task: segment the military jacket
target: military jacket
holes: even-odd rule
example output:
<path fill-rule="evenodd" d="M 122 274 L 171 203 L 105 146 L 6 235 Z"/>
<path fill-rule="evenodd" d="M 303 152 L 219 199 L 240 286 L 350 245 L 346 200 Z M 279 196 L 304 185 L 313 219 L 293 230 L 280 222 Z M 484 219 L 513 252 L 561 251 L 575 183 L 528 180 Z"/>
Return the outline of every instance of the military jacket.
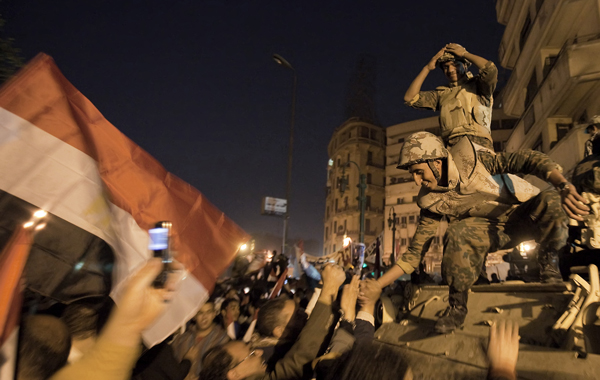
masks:
<path fill-rule="evenodd" d="M 460 81 L 446 86 L 441 86 L 432 91 L 422 91 L 406 104 L 416 109 L 429 109 L 440 112 L 439 119 L 442 139 L 446 142 L 453 138 L 464 135 L 473 135 L 492 140 L 491 133 L 491 123 L 493 100 L 493 93 L 496 87 L 498 70 L 492 61 L 488 61 L 486 65 L 482 68 L 477 76 L 473 77 L 471 73 Z"/>
<path fill-rule="evenodd" d="M 525 150 L 509 153 L 501 153 L 495 154 L 483 149 L 480 150 L 466 138 L 462 138 L 451 150 L 447 159 L 448 187 L 439 187 L 429 192 L 421 190 L 417 202 L 421 210 L 420 220 L 408 250 L 397 263 L 406 273 L 411 273 L 419 264 L 422 255 L 426 253 L 429 240 L 435 236 L 441 219 L 445 216 L 450 217 L 450 223 L 454 219 L 463 219 L 473 216 L 499 220 L 506 218 L 519 204 L 531 198 L 539 192 L 537 188 L 513 174 L 530 174 L 546 180 L 550 172 L 555 169 L 562 171 L 561 167 L 544 154 L 536 151 Z"/>
<path fill-rule="evenodd" d="M 582 160 L 575 168 L 573 174 L 572 181 L 577 190 L 581 195 L 587 201 L 590 208 L 590 214 L 583 217 L 585 223 L 579 223 L 573 219 L 571 223 L 580 227 L 581 239 L 581 244 L 592 249 L 600 249 L 600 155 L 591 155 Z"/>

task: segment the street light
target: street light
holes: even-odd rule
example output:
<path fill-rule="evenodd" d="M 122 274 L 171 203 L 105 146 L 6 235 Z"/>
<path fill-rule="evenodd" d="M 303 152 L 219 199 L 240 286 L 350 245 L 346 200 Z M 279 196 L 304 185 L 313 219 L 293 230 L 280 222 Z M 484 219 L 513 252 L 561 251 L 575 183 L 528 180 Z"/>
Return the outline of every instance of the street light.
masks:
<path fill-rule="evenodd" d="M 276 63 L 288 69 L 292 70 L 293 76 L 292 96 L 291 105 L 290 132 L 289 138 L 288 153 L 287 172 L 286 195 L 286 211 L 284 217 L 284 225 L 282 249 L 282 254 L 287 254 L 286 243 L 288 233 L 289 221 L 291 190 L 293 146 L 294 125 L 297 81 L 297 77 L 296 72 L 292 65 L 280 55 L 274 53 L 273 58 Z"/>
<path fill-rule="evenodd" d="M 391 265 L 395 265 L 395 238 L 396 224 L 398 221 L 398 219 L 396 215 L 394 207 L 392 206 L 389 213 L 388 221 L 388 225 L 389 227 L 392 231 L 392 246 L 391 261 Z"/>

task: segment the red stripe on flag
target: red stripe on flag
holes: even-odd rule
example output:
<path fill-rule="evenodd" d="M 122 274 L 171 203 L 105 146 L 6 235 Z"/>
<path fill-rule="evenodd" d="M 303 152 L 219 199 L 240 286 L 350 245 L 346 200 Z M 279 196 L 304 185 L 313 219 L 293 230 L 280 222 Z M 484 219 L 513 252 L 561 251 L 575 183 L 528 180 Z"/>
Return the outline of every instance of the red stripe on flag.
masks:
<path fill-rule="evenodd" d="M 25 266 L 32 242 L 31 234 L 29 230 L 19 226 L 15 231 L 0 255 L 0 346 L 2 346 L 19 322 L 22 298 L 19 284 L 23 270 Z"/>
<path fill-rule="evenodd" d="M 233 259 L 241 243 L 248 240 L 249 236 L 238 226 L 213 205 L 195 188 L 165 170 L 162 165 L 108 122 L 89 100 L 82 95 L 60 72 L 51 57 L 40 53 L 34 59 L 0 90 L 0 106 L 35 125 L 42 130 L 85 153 L 97 161 L 100 174 L 111 202 L 132 215 L 139 227 L 146 230 L 152 227 L 157 220 L 168 220 L 173 222 L 173 249 L 178 252 L 177 258 L 199 280 L 206 289 L 212 289 L 218 276 L 224 271 Z"/>

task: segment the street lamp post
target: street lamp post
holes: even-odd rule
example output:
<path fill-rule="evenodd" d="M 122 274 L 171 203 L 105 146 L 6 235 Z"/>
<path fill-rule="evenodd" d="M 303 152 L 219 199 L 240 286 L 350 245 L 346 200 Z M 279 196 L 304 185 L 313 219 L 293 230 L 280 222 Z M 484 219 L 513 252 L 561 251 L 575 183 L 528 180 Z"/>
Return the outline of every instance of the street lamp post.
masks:
<path fill-rule="evenodd" d="M 294 138 L 295 105 L 296 101 L 297 77 L 296 72 L 292 65 L 280 55 L 274 53 L 273 60 L 280 65 L 291 70 L 293 74 L 293 82 L 292 91 L 291 110 L 290 127 L 288 151 L 287 171 L 286 194 L 286 211 L 284 217 L 284 226 L 282 248 L 282 254 L 287 254 L 286 243 L 288 233 L 289 223 L 291 191 L 292 173 L 293 142 Z"/>
<path fill-rule="evenodd" d="M 396 260 L 395 255 L 395 234 L 396 228 L 397 218 L 394 207 L 392 206 L 389 213 L 388 221 L 388 225 L 389 227 L 392 231 L 392 247 L 391 260 L 391 265 L 394 265 Z"/>
<path fill-rule="evenodd" d="M 349 161 L 344 165 L 349 167 L 351 163 L 356 166 L 359 174 L 359 183 L 357 186 L 359 189 L 359 195 L 356 199 L 359 201 L 360 213 L 360 219 L 359 242 L 364 244 L 365 226 L 366 198 L 365 191 L 366 193 L 366 175 L 362 173 L 359 166 L 355 161 Z M 343 184 L 340 190 L 343 195 L 347 183 L 348 179 L 344 175 L 342 172 L 342 178 Z"/>

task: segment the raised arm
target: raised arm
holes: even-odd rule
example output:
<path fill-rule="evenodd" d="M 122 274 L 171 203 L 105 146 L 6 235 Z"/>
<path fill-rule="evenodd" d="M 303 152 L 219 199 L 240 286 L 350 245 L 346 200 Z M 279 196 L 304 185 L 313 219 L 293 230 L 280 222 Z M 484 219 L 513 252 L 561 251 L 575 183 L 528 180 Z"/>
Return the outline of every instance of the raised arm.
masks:
<path fill-rule="evenodd" d="M 421 91 L 421 87 L 426 78 L 431 71 L 435 70 L 437 61 L 444 53 L 446 48 L 442 48 L 428 63 L 420 72 L 411 83 L 404 96 L 405 102 L 409 102 Z"/>

